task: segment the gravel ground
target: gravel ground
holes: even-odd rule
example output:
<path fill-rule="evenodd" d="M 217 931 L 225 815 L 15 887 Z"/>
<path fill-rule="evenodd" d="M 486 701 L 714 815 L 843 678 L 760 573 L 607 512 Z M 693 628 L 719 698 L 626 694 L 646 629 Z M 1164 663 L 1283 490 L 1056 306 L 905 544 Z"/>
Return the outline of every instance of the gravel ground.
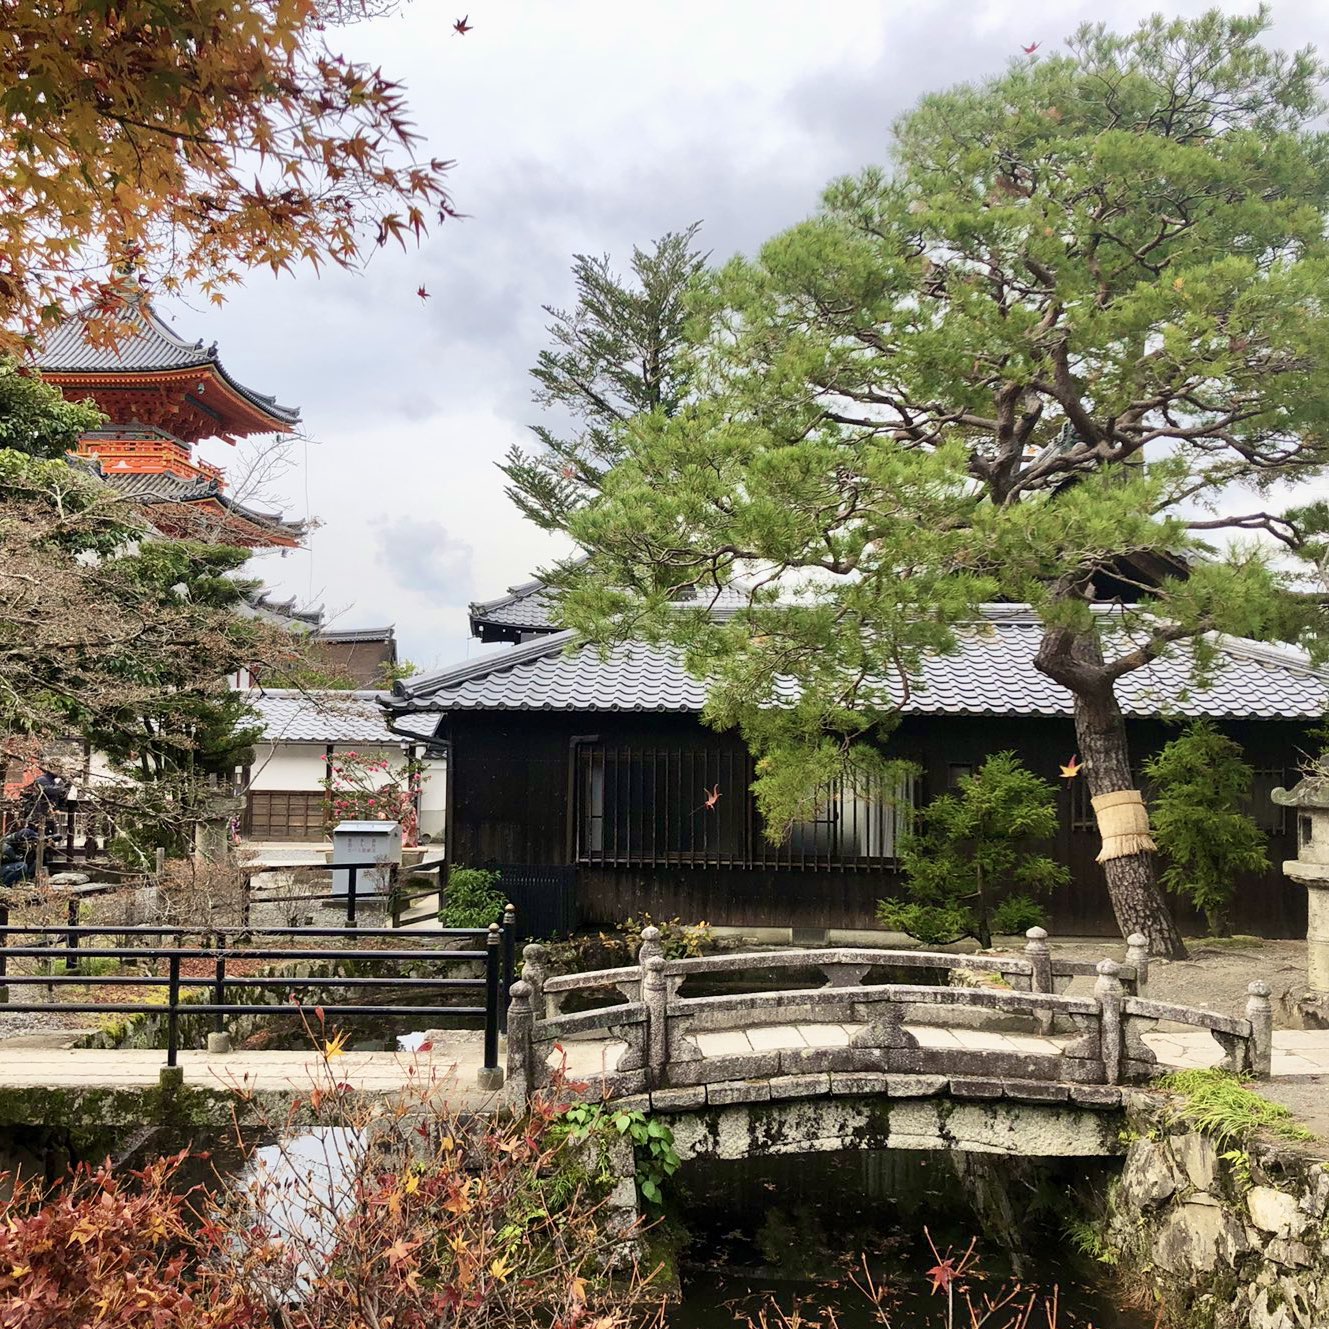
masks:
<path fill-rule="evenodd" d="M 1204 939 L 1188 940 L 1190 958 L 1184 961 L 1151 961 L 1148 994 L 1152 998 L 1236 1015 L 1244 1014 L 1247 984 L 1259 978 L 1270 984 L 1277 1028 L 1301 1028 L 1306 1026 L 1298 1008 L 1305 989 L 1305 941 L 1271 940 L 1243 937 L 1220 942 Z M 1080 960 L 1123 959 L 1124 945 L 1106 938 L 1090 941 L 1064 942 L 1053 939 L 1053 953 Z M 1074 991 L 1089 991 L 1093 980 L 1078 980 Z"/>

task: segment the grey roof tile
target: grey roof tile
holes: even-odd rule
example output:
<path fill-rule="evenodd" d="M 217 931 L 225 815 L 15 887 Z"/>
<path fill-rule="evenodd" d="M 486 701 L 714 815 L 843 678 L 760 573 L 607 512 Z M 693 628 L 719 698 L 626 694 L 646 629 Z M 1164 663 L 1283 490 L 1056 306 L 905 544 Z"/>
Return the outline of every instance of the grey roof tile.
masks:
<path fill-rule="evenodd" d="M 557 597 L 542 580 L 536 579 L 510 588 L 506 595 L 487 601 L 470 603 L 469 610 L 472 634 L 483 624 L 512 628 L 533 632 L 553 632 L 560 628 L 556 615 Z M 712 594 L 699 595 L 695 603 L 712 604 L 718 609 L 736 609 L 748 603 L 746 587 L 729 585 Z"/>
<path fill-rule="evenodd" d="M 247 700 L 258 713 L 266 742 L 353 743 L 399 745 L 404 739 L 388 729 L 386 716 L 379 702 L 388 696 L 387 692 L 368 690 L 307 692 L 290 689 L 256 689 L 247 694 Z M 432 732 L 437 720 L 433 716 L 404 717 L 402 726 L 423 737 Z"/>
<path fill-rule="evenodd" d="M 499 649 L 442 672 L 409 680 L 395 689 L 388 706 L 401 712 L 481 709 L 587 711 L 700 711 L 706 695 L 703 684 L 688 674 L 674 649 L 635 643 L 613 646 L 603 659 L 595 649 L 575 647 L 573 633 L 562 631 L 510 649 Z M 1207 687 L 1194 685 L 1185 647 L 1120 680 L 1117 693 L 1124 714 L 1137 717 L 1157 715 L 1319 719 L 1329 703 L 1329 674 L 1312 666 L 1306 654 L 1290 647 L 1219 638 L 1220 663 Z M 1033 668 L 1042 627 L 1020 606 L 991 606 L 982 621 L 960 630 L 958 650 L 929 660 L 904 711 L 915 714 L 1071 716 L 1071 694 Z"/>
<path fill-rule="evenodd" d="M 76 312 L 54 329 L 31 359 L 40 372 L 53 373 L 138 373 L 213 365 L 222 378 L 243 397 L 288 426 L 299 421 L 299 409 L 278 404 L 274 397 L 259 393 L 234 380 L 219 361 L 215 344 L 205 348 L 202 341 L 189 342 L 179 336 L 154 310 L 145 298 L 130 299 L 118 316 L 119 326 L 114 344 L 95 345 L 87 336 L 87 311 Z"/>

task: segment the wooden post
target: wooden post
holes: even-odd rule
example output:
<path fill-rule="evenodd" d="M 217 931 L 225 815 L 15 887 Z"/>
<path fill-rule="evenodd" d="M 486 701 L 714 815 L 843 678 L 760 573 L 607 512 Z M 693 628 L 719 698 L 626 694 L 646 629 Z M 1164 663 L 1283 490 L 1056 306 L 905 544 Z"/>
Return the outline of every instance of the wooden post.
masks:
<path fill-rule="evenodd" d="M 1251 1025 L 1252 1032 L 1249 1051 L 1250 1073 L 1257 1078 L 1264 1079 L 1271 1075 L 1273 1017 L 1269 983 L 1259 980 L 1249 983 L 1246 1016 Z"/>
<path fill-rule="evenodd" d="M 1099 1006 L 1100 1041 L 1106 1084 L 1118 1084 L 1120 1080 L 1123 1034 L 1123 987 L 1119 977 L 1120 967 L 1115 961 L 1104 959 L 1096 965 L 1098 977 L 1095 984 L 1094 994 Z"/>

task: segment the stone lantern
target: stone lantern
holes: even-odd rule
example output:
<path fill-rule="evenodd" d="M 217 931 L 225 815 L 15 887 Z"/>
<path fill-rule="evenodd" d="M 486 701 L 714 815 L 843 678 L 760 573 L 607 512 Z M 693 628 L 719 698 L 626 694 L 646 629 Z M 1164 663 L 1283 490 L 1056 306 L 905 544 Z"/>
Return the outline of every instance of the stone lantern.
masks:
<path fill-rule="evenodd" d="M 1295 810 L 1297 858 L 1282 863 L 1284 874 L 1308 888 L 1307 967 L 1307 985 L 1312 992 L 1329 996 L 1329 777 L 1313 775 L 1303 778 L 1292 790 L 1274 789 L 1271 796 L 1275 803 Z"/>

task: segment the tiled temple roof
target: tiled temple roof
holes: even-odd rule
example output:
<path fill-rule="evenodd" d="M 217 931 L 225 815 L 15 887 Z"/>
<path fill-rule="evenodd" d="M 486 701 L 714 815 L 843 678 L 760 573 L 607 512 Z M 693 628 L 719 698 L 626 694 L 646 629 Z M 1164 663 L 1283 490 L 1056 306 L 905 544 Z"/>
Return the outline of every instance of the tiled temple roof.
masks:
<path fill-rule="evenodd" d="M 507 650 L 498 650 L 452 668 L 398 684 L 386 705 L 400 713 L 463 710 L 643 711 L 698 712 L 705 701 L 705 685 L 687 673 L 676 650 L 633 642 L 612 647 L 603 659 L 595 648 L 577 648 L 571 632 L 556 632 Z M 1319 720 L 1329 701 L 1329 676 L 1293 647 L 1218 637 L 1219 662 L 1207 687 L 1193 683 L 1190 654 L 1184 645 L 1119 681 L 1116 692 L 1125 715 Z M 959 629 L 957 651 L 928 659 L 903 711 L 911 714 L 944 715 L 1071 716 L 1072 695 L 1033 667 L 1043 627 L 1027 607 L 995 604 L 984 608 L 982 619 Z"/>

